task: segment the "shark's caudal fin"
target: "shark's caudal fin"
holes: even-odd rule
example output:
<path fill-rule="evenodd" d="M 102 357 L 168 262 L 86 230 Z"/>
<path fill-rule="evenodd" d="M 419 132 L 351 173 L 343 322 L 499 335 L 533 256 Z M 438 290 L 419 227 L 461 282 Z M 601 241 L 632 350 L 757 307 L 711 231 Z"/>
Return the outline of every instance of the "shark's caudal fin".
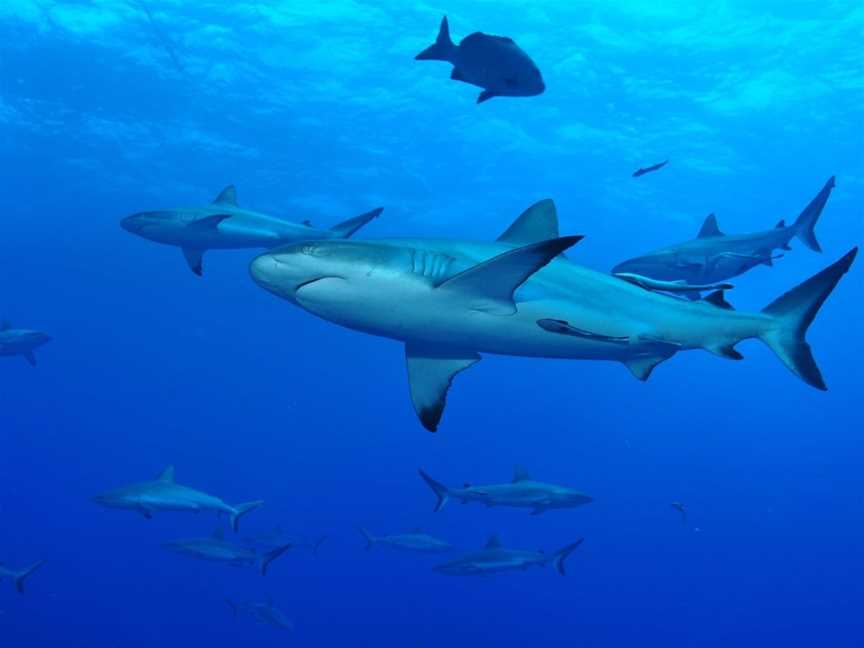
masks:
<path fill-rule="evenodd" d="M 835 177 L 831 176 L 820 191 L 805 208 L 796 220 L 792 227 L 795 227 L 795 235 L 810 249 L 817 252 L 822 252 L 821 247 L 815 235 L 815 226 L 835 185 Z"/>
<path fill-rule="evenodd" d="M 359 532 L 362 534 L 366 542 L 366 550 L 368 551 L 372 549 L 376 542 L 376 538 L 366 529 L 363 527 L 358 527 Z"/>
<path fill-rule="evenodd" d="M 362 227 L 379 216 L 383 212 L 383 208 L 376 208 L 376 209 L 340 223 L 332 227 L 330 231 L 338 238 L 349 238 Z"/>
<path fill-rule="evenodd" d="M 436 42 L 415 56 L 415 60 L 438 60 L 452 62 L 455 51 L 455 47 L 451 39 L 449 31 L 449 24 L 446 16 L 444 16 L 441 22 Z"/>
<path fill-rule="evenodd" d="M 14 578 L 14 582 L 16 590 L 19 594 L 23 594 L 25 582 L 31 575 L 45 564 L 45 560 L 38 562 L 23 570 L 15 574 Z"/>
<path fill-rule="evenodd" d="M 420 468 L 419 473 L 421 477 L 429 486 L 433 491 L 437 497 L 437 501 L 434 510 L 436 512 L 441 510 L 448 500 L 449 490 L 445 485 L 433 479 Z"/>
<path fill-rule="evenodd" d="M 842 277 L 849 269 L 857 254 L 857 246 L 839 260 L 783 295 L 761 311 L 775 319 L 775 323 L 759 336 L 775 353 L 788 368 L 808 384 L 821 390 L 827 389 L 820 371 L 812 355 L 811 349 L 805 338 L 808 329 L 820 308 Z"/>
<path fill-rule="evenodd" d="M 250 502 L 237 505 L 233 507 L 230 516 L 230 522 L 232 529 L 236 532 L 238 531 L 240 519 L 248 513 L 258 508 L 265 503 L 261 500 L 260 500 Z"/>
<path fill-rule="evenodd" d="M 565 562 L 571 553 L 583 543 L 584 538 L 580 538 L 575 542 L 564 547 L 553 554 L 552 559 L 555 568 L 561 576 L 566 575 Z"/>
<path fill-rule="evenodd" d="M 262 576 L 266 575 L 269 565 L 274 560 L 282 555 L 293 546 L 290 544 L 286 544 L 264 554 L 260 564 L 260 572 Z"/>

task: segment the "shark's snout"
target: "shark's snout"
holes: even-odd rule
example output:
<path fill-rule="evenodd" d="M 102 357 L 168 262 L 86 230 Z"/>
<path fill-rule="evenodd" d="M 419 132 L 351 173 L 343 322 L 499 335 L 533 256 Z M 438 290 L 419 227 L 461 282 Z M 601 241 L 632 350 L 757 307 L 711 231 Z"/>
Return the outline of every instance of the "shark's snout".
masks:
<path fill-rule="evenodd" d="M 250 273 L 254 281 L 263 288 L 272 292 L 277 286 L 277 279 L 279 275 L 279 263 L 274 255 L 270 253 L 266 253 L 260 255 L 253 260 L 250 265 Z"/>

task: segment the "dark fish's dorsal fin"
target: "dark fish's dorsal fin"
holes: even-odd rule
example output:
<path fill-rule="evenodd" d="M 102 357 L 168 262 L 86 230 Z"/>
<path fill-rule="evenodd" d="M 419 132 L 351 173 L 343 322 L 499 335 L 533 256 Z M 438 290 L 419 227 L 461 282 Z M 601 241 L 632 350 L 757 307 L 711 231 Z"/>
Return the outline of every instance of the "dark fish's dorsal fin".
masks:
<path fill-rule="evenodd" d="M 490 536 L 485 545 L 485 549 L 492 549 L 501 548 L 502 544 L 498 535 L 494 534 Z"/>
<path fill-rule="evenodd" d="M 514 469 L 514 473 L 512 481 L 514 483 L 525 481 L 531 481 L 532 478 L 525 469 L 520 466 L 516 466 Z"/>
<path fill-rule="evenodd" d="M 157 480 L 162 482 L 169 483 L 175 483 L 175 469 L 173 465 L 169 465 L 158 475 Z"/>
<path fill-rule="evenodd" d="M 704 297 L 703 301 L 704 301 L 720 308 L 728 310 L 735 310 L 733 306 L 725 299 L 725 295 L 723 290 L 717 290 Z"/>
<path fill-rule="evenodd" d="M 544 199 L 530 206 L 509 226 L 507 230 L 498 237 L 497 241 L 517 245 L 524 245 L 557 238 L 559 237 L 559 229 L 556 209 L 553 199 Z"/>
<path fill-rule="evenodd" d="M 11 323 L 7 320 L 2 320 L 4 321 L 0 321 L 0 331 L 6 331 L 11 329 Z"/>
<path fill-rule="evenodd" d="M 224 530 L 222 527 L 218 527 L 212 532 L 211 537 L 218 540 L 223 540 L 224 538 Z"/>
<path fill-rule="evenodd" d="M 705 220 L 696 238 L 702 238 L 724 236 L 723 232 L 719 228 L 715 214 L 711 213 Z"/>
<path fill-rule="evenodd" d="M 786 227 L 785 219 L 781 219 L 777 224 L 775 227 L 775 229 L 782 229 Z"/>
<path fill-rule="evenodd" d="M 411 533 L 416 534 L 423 534 L 424 532 L 423 528 L 417 527 L 413 529 L 412 528 Z"/>
<path fill-rule="evenodd" d="M 213 201 L 213 204 L 224 204 L 234 206 L 238 206 L 236 192 L 236 187 L 232 184 L 224 188 L 216 197 Z"/>

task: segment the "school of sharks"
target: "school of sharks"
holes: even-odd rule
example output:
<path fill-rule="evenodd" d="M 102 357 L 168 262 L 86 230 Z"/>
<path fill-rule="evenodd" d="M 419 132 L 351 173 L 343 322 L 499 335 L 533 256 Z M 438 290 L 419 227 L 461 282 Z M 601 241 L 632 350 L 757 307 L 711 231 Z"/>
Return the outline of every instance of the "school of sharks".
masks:
<path fill-rule="evenodd" d="M 335 325 L 402 343 L 410 396 L 420 426 L 433 432 L 446 427 L 445 405 L 456 376 L 480 361 L 483 354 L 618 362 L 640 381 L 647 381 L 657 366 L 684 351 L 701 350 L 727 360 L 743 360 L 735 345 L 746 339 L 757 338 L 773 352 L 782 365 L 810 387 L 826 391 L 827 382 L 807 341 L 807 332 L 833 290 L 854 263 L 858 248 L 834 254 L 822 271 L 769 300 L 759 312 L 737 311 L 726 298 L 733 281 L 757 266 L 775 266 L 798 242 L 812 252 L 822 252 L 815 229 L 836 185 L 834 176 L 824 181 L 798 215 L 788 214 L 773 226 L 747 233 L 725 233 L 712 213 L 693 238 L 619 262 L 611 271 L 583 267 L 576 262 L 584 233 L 561 233 L 553 199 L 539 200 L 513 220 L 505 219 L 496 240 L 409 238 L 362 239 L 363 227 L 384 213 L 380 206 L 325 227 L 309 221 L 291 222 L 240 206 L 234 185 L 224 188 L 211 202 L 191 207 L 150 209 L 123 218 L 121 229 L 148 241 L 178 248 L 178 272 L 190 271 L 205 279 L 205 253 L 222 249 L 260 250 L 248 263 L 252 282 L 282 301 Z M 197 537 L 166 540 L 165 549 L 191 558 L 269 573 L 275 560 L 293 548 L 306 547 L 316 556 L 326 537 L 297 537 L 278 531 L 262 536 L 240 536 L 241 524 L 265 503 L 261 500 L 235 504 L 178 482 L 172 465 L 150 479 L 123 485 L 93 497 L 94 504 L 151 518 L 164 512 L 212 513 L 224 517 L 227 525 Z M 442 61 L 452 66 L 450 79 L 479 87 L 478 105 L 496 98 L 537 96 L 547 90 L 539 67 L 512 39 L 476 32 L 455 43 L 445 16 L 434 43 L 415 56 L 418 61 Z M 420 528 L 384 532 L 357 527 L 357 545 L 443 556 L 433 569 L 448 575 L 483 575 L 549 566 L 564 576 L 569 556 L 585 541 L 580 537 L 562 538 L 549 552 L 507 547 L 495 532 L 466 552 Z M 418 478 L 431 489 L 433 511 L 441 511 L 449 501 L 525 509 L 532 516 L 592 504 L 593 497 L 570 486 L 542 482 L 518 466 L 511 478 L 490 485 L 447 486 L 420 469 Z M 49 333 L 23 328 L 4 320 L 0 325 L 0 356 L 17 357 L 36 367 L 38 349 L 52 341 Z M 271 600 L 240 602 L 227 598 L 227 611 L 290 632 L 294 624 Z M 44 562 L 16 568 L 0 565 L 0 581 L 8 581 L 22 594 Z M 632 177 L 675 172 L 669 160 L 638 169 Z M 685 505 L 675 501 L 672 506 L 687 521 Z"/>

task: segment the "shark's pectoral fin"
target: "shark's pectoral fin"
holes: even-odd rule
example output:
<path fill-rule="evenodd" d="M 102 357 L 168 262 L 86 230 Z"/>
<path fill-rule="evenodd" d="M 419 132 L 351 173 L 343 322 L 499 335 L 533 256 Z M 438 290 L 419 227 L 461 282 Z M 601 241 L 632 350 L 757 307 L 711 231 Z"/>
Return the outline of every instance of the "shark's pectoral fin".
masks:
<path fill-rule="evenodd" d="M 186 227 L 201 230 L 213 230 L 217 229 L 220 223 L 232 216 L 229 214 L 217 214 L 195 220 L 189 223 Z"/>
<path fill-rule="evenodd" d="M 439 423 L 446 403 L 447 392 L 455 375 L 471 366 L 480 360 L 480 356 L 474 351 L 447 346 L 420 342 L 407 342 L 405 349 L 411 398 L 416 412 L 425 429 L 435 432 Z"/>
<path fill-rule="evenodd" d="M 36 358 L 34 353 L 31 349 L 22 354 L 26 360 L 30 365 L 35 367 L 37 364 Z"/>
<path fill-rule="evenodd" d="M 142 505 L 137 508 L 137 510 L 141 515 L 147 519 L 152 519 L 153 515 L 151 510 L 147 507 Z"/>
<path fill-rule="evenodd" d="M 202 276 L 203 272 L 203 260 L 204 250 L 184 247 L 182 250 L 184 257 L 191 271 L 198 276 Z"/>
<path fill-rule="evenodd" d="M 654 368 L 659 364 L 672 356 L 668 355 L 655 354 L 657 355 L 651 355 L 639 356 L 623 361 L 624 364 L 638 380 L 645 381 L 649 378 Z"/>

